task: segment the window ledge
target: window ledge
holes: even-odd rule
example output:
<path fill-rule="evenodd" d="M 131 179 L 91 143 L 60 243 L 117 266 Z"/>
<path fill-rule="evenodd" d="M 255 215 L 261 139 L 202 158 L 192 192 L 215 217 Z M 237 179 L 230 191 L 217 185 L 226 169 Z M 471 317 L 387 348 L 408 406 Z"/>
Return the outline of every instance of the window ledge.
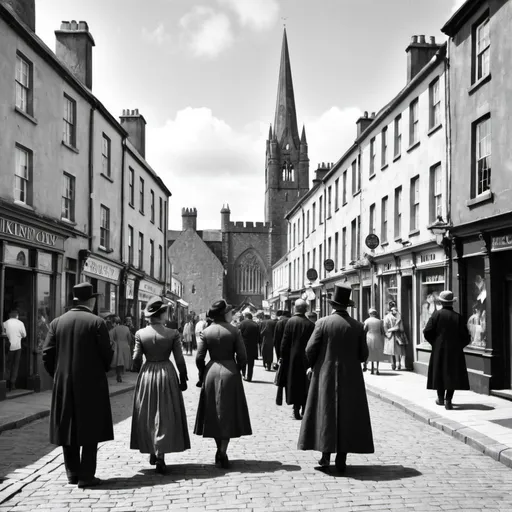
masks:
<path fill-rule="evenodd" d="M 15 112 L 17 112 L 19 114 L 24 117 L 35 125 L 38 125 L 38 123 L 37 119 L 28 113 L 22 110 L 18 107 L 15 107 Z"/>
<path fill-rule="evenodd" d="M 385 163 L 387 164 L 385 164 L 381 167 L 381 171 L 383 171 L 389 167 L 389 164 Z"/>
<path fill-rule="evenodd" d="M 418 229 L 414 229 L 416 230 L 411 230 L 409 233 L 409 237 L 411 237 L 418 236 L 420 234 L 420 230 Z"/>
<path fill-rule="evenodd" d="M 66 218 L 62 217 L 61 216 L 61 221 L 72 226 L 76 226 L 77 224 L 76 222 Z"/>
<path fill-rule="evenodd" d="M 79 150 L 75 147 L 69 144 L 64 141 L 62 141 L 62 145 L 64 146 L 70 150 L 77 154 L 79 154 Z"/>
<path fill-rule="evenodd" d="M 475 82 L 469 87 L 468 91 L 468 95 L 472 95 L 474 93 L 483 85 L 491 80 L 491 73 L 490 73 Z"/>
<path fill-rule="evenodd" d="M 427 133 L 427 134 L 429 137 L 435 133 L 443 127 L 442 123 L 439 123 L 439 124 L 431 128 Z"/>
<path fill-rule="evenodd" d="M 420 141 L 419 140 L 411 144 L 407 150 L 407 153 L 409 153 L 415 149 L 420 145 Z"/>
<path fill-rule="evenodd" d="M 359 195 L 360 193 L 361 195 L 361 189 L 359 189 L 359 190 L 353 193 L 353 197 L 355 197 Z"/>
<path fill-rule="evenodd" d="M 395 155 L 393 159 L 393 163 L 394 162 L 398 161 L 401 157 L 401 153 L 396 155 Z"/>
<path fill-rule="evenodd" d="M 115 251 L 112 249 L 108 249 L 100 245 L 99 247 L 98 245 L 98 250 L 105 253 L 109 254 Z"/>
<path fill-rule="evenodd" d="M 369 180 L 371 180 L 375 178 L 376 177 L 376 173 L 375 172 L 369 176 Z"/>
<path fill-rule="evenodd" d="M 30 205 L 24 202 L 17 200 L 15 200 L 14 203 L 15 205 L 19 206 L 28 210 L 34 211 L 34 208 Z"/>
<path fill-rule="evenodd" d="M 471 199 L 466 201 L 466 207 L 471 208 L 488 202 L 492 202 L 494 197 L 493 193 L 489 190 L 488 190 Z"/>
<path fill-rule="evenodd" d="M 104 178 L 112 183 L 114 183 L 114 180 L 110 177 L 102 172 L 99 174 Z"/>

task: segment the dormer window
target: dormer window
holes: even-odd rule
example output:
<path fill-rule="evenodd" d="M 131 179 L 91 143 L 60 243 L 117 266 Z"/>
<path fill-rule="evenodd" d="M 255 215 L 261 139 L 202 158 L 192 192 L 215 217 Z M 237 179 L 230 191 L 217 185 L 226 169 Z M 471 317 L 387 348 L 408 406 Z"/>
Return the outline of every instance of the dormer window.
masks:
<path fill-rule="evenodd" d="M 285 161 L 282 168 L 282 180 L 285 181 L 294 181 L 294 169 L 293 164 L 289 163 L 290 162 Z"/>

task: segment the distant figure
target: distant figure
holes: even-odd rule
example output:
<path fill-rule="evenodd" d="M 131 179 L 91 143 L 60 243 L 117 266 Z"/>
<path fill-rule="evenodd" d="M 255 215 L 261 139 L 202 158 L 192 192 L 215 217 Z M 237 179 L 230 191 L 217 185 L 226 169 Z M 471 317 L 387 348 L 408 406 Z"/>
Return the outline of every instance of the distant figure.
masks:
<path fill-rule="evenodd" d="M 272 367 L 273 360 L 274 344 L 274 338 L 277 321 L 276 319 L 272 319 L 267 315 L 265 319 L 261 322 L 260 327 L 260 338 L 262 347 L 261 352 L 262 354 L 263 366 L 267 371 L 271 371 Z"/>
<path fill-rule="evenodd" d="M 277 323 L 274 335 L 274 346 L 276 354 L 278 360 L 281 359 L 281 344 L 284 333 L 285 326 L 291 316 L 290 311 L 283 311 L 280 319 Z"/>
<path fill-rule="evenodd" d="M 457 300 L 449 290 L 444 290 L 439 296 L 438 300 L 442 306 L 442 310 L 436 310 L 430 318 L 423 332 L 425 339 L 433 346 L 428 369 L 427 389 L 436 389 L 438 397 L 436 403 L 441 406 L 445 406 L 447 410 L 453 409 L 452 401 L 454 394 L 454 390 L 469 390 L 470 388 L 464 352 L 464 348 L 470 343 L 470 335 L 462 316 L 453 310 L 453 303 Z"/>
<path fill-rule="evenodd" d="M 108 330 L 104 321 L 93 313 L 97 295 L 90 283 L 84 282 L 73 287 L 74 305 L 69 311 L 51 322 L 46 340 L 43 347 L 43 363 L 46 370 L 54 380 L 50 418 L 50 443 L 63 447 L 64 461 L 69 484 L 77 484 L 81 488 L 92 487 L 101 484 L 101 480 L 95 477 L 98 443 L 114 439 L 113 426 L 107 377 L 113 355 Z"/>
<path fill-rule="evenodd" d="M 312 369 L 312 376 L 303 420 L 301 426 L 298 448 L 302 450 L 315 450 L 323 452 L 319 464 L 323 467 L 329 467 L 331 453 L 336 452 L 335 466 L 340 471 L 345 471 L 347 453 L 374 453 L 373 437 L 364 380 L 360 364 L 368 358 L 368 349 L 364 336 L 363 325 L 348 315 L 347 307 L 355 307 L 355 303 L 350 299 L 351 287 L 335 285 L 333 300 L 328 300 L 334 309 L 332 315 L 320 319 L 316 324 L 312 335 L 306 347 L 306 356 Z"/>
<path fill-rule="evenodd" d="M 9 319 L 4 322 L 3 325 L 6 335 L 9 341 L 9 352 L 7 356 L 6 372 L 7 388 L 10 392 L 16 390 L 16 384 L 21 356 L 22 349 L 21 340 L 27 336 L 25 327 L 23 323 L 19 318 L 19 312 L 14 309 L 9 313 Z"/>
<path fill-rule="evenodd" d="M 258 355 L 258 344 L 260 336 L 259 326 L 253 320 L 252 313 L 245 313 L 245 319 L 240 323 L 238 327 L 245 347 L 247 364 L 242 370 L 245 381 L 252 382 L 254 363 Z"/>
<path fill-rule="evenodd" d="M 385 332 L 382 320 L 378 319 L 378 313 L 376 309 L 370 308 L 368 312 L 370 316 L 364 321 L 364 330 L 366 334 L 366 340 L 369 352 L 368 359 L 371 363 L 371 374 L 374 374 L 374 363 L 376 368 L 376 374 L 379 375 L 379 362 L 387 361 L 387 357 L 384 354 L 384 346 Z M 363 371 L 366 371 L 367 363 L 365 360 Z"/>
<path fill-rule="evenodd" d="M 121 320 L 117 315 L 112 318 L 113 326 L 109 333 L 112 342 L 114 347 L 114 354 L 111 365 L 116 371 L 117 382 L 122 383 L 122 373 L 130 370 L 132 365 L 132 357 L 131 348 L 133 336 L 127 326 L 121 324 Z"/>
<path fill-rule="evenodd" d="M 303 413 L 306 402 L 308 390 L 308 378 L 306 374 L 308 367 L 305 350 L 308 342 L 314 329 L 314 325 L 306 316 L 308 305 L 302 298 L 295 301 L 295 311 L 294 315 L 286 324 L 281 347 L 282 364 L 284 369 L 283 375 L 286 394 L 286 403 L 293 406 L 293 413 L 296 420 L 302 419 L 300 408 Z"/>

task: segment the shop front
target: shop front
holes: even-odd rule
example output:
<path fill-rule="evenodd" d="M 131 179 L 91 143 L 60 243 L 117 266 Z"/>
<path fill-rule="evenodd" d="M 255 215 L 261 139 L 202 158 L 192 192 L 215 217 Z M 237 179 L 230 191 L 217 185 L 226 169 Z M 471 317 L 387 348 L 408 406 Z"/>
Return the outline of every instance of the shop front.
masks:
<path fill-rule="evenodd" d="M 39 220 L 24 219 L 22 223 L 8 215 L 0 212 L 0 309 L 2 313 L 2 323 L 8 319 L 11 311 L 16 310 L 26 329 L 27 336 L 22 343 L 17 379 L 14 384 L 17 389 L 39 391 L 41 387 L 41 375 L 44 371 L 41 364 L 41 349 L 47 334 L 50 321 L 61 313 L 60 308 L 61 300 L 60 296 L 64 246 L 68 234 L 64 230 L 57 231 Z M 2 328 L 0 340 L 0 401 L 6 397 L 7 359 L 9 344 Z"/>
<path fill-rule="evenodd" d="M 154 281 L 150 281 L 146 279 L 140 279 L 138 286 L 138 292 L 137 296 L 138 302 L 138 315 L 137 319 L 138 323 L 138 328 L 142 328 L 145 327 L 144 313 L 143 313 L 148 301 L 154 296 L 164 296 L 164 288 L 162 284 Z"/>

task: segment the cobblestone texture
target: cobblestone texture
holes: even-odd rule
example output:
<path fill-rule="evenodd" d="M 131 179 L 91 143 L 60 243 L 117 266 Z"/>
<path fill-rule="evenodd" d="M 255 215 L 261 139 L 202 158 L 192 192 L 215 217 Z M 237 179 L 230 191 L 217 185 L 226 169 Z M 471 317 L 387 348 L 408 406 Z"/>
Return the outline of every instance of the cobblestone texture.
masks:
<path fill-rule="evenodd" d="M 291 418 L 291 408 L 274 406 L 275 388 L 271 383 L 273 376 L 256 366 L 254 382 L 245 385 L 255 435 L 232 441 L 229 452 L 233 468 L 227 471 L 216 469 L 213 463 L 215 449 L 213 441 L 192 436 L 192 449 L 184 453 L 167 456 L 168 474 L 160 477 L 148 464 L 147 457 L 128 449 L 132 393 L 112 398 L 116 429 L 116 441 L 101 445 L 98 460 L 98 476 L 107 481 L 100 488 L 85 490 L 67 484 L 60 451 L 47 442 L 48 419 L 44 419 L 17 430 L 3 433 L 0 437 L 0 496 L 0 511 L 68 511 L 114 512 L 171 510 L 175 512 L 216 511 L 288 511 L 311 510 L 376 511 L 512 511 L 512 470 L 440 431 L 406 414 L 392 405 L 369 397 L 376 447 L 375 455 L 349 455 L 346 475 L 322 472 L 315 468 L 319 453 L 296 451 L 299 423 Z M 199 390 L 193 386 L 195 373 L 191 365 L 191 385 L 185 396 L 190 429 L 194 422 Z"/>

